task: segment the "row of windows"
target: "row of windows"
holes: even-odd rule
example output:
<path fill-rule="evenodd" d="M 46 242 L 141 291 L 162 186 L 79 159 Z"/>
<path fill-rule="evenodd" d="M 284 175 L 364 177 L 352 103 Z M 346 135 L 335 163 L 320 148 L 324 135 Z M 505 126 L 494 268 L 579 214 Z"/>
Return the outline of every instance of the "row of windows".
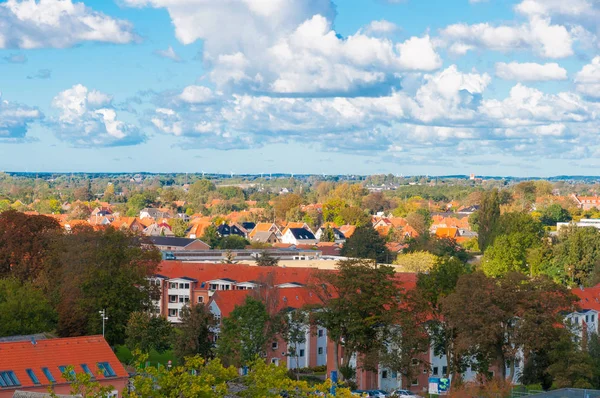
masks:
<path fill-rule="evenodd" d="M 19 386 L 22 385 L 13 371 L 0 371 L 0 387 L 10 387 Z M 107 362 L 98 362 L 98 367 L 105 377 L 115 377 L 116 375 L 111 365 Z M 33 384 L 40 385 L 41 383 L 34 370 L 32 369 L 26 369 L 26 372 Z M 40 369 L 50 383 L 55 383 L 56 381 L 53 375 L 47 367 L 43 367 Z M 82 370 L 93 378 L 94 374 L 86 363 L 80 365 Z M 61 375 L 64 374 L 67 369 L 67 365 L 62 365 L 58 367 Z M 75 370 L 74 369 L 70 370 L 70 376 L 75 377 Z"/>
<path fill-rule="evenodd" d="M 187 295 L 179 295 L 181 296 L 173 295 L 169 295 L 169 303 L 189 303 L 190 299 L 191 298 Z"/>
<path fill-rule="evenodd" d="M 170 282 L 169 284 L 169 288 L 172 289 L 189 289 L 190 287 L 190 283 L 182 283 Z"/>

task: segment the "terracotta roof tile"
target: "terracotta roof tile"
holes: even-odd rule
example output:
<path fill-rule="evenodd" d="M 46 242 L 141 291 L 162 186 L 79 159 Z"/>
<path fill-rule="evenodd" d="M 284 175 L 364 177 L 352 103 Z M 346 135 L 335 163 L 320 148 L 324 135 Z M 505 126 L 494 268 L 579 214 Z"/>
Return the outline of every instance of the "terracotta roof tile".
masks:
<path fill-rule="evenodd" d="M 108 362 L 114 371 L 117 377 L 128 377 L 128 374 L 106 341 L 102 336 L 88 336 L 84 337 L 60 338 L 40 340 L 33 344 L 29 341 L 0 343 L 0 370 L 13 370 L 21 384 L 19 388 L 36 386 L 26 372 L 26 369 L 32 369 L 42 385 L 50 385 L 49 381 L 42 371 L 43 366 L 48 368 L 57 383 L 65 382 L 58 367 L 72 365 L 77 373 L 84 373 L 81 364 L 87 364 L 90 370 L 95 374 L 97 379 L 106 379 L 103 375 L 98 375 L 98 362 Z"/>

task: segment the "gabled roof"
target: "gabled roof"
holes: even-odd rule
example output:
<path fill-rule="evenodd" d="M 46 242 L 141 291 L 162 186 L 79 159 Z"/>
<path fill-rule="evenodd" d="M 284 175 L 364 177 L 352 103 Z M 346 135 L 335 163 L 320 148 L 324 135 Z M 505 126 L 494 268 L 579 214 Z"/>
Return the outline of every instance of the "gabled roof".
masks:
<path fill-rule="evenodd" d="M 176 237 L 154 236 L 149 236 L 148 239 L 155 245 L 162 246 L 185 247 L 199 239 L 182 238 Z"/>
<path fill-rule="evenodd" d="M 288 228 L 288 231 L 293 235 L 295 239 L 300 240 L 314 240 L 316 239 L 314 234 L 310 231 L 303 228 Z"/>
<path fill-rule="evenodd" d="M 128 374 L 106 341 L 102 336 L 88 336 L 84 337 L 60 338 L 36 341 L 34 345 L 31 341 L 23 342 L 12 342 L 0 343 L 0 368 L 4 371 L 13 371 L 20 382 L 19 388 L 24 388 L 36 386 L 25 370 L 31 368 L 42 386 L 49 385 L 49 381 L 41 368 L 47 368 L 57 383 L 66 382 L 62 377 L 58 366 L 65 366 L 72 365 L 77 373 L 84 373 L 81 364 L 86 364 L 93 373 L 97 379 L 111 379 L 98 372 L 98 363 L 107 361 L 117 377 L 126 378 Z"/>
<path fill-rule="evenodd" d="M 239 283 L 242 282 L 253 281 L 257 283 L 267 280 L 275 284 L 294 282 L 308 284 L 311 277 L 315 272 L 314 269 L 306 267 L 292 267 L 288 268 L 280 267 L 259 267 L 246 264 L 199 263 L 172 261 L 162 261 L 157 272 L 169 278 L 176 278 L 184 276 L 190 277 L 202 282 L 227 278 Z"/>

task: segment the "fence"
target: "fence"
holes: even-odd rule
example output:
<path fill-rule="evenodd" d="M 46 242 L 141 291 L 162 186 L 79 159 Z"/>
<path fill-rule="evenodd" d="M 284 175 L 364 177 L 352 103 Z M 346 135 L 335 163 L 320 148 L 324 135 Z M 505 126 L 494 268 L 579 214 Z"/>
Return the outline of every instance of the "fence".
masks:
<path fill-rule="evenodd" d="M 580 389 L 569 388 L 565 389 L 561 389 L 549 391 L 543 392 L 545 391 L 525 390 L 514 388 L 511 393 L 511 398 L 517 398 L 527 396 L 527 397 L 536 398 L 600 398 L 600 390 Z"/>

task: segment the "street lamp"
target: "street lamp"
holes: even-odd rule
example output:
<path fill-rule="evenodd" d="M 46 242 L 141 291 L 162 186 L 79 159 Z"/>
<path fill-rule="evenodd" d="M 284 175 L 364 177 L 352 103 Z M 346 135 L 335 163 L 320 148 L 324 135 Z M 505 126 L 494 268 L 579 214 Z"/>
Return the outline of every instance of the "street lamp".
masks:
<path fill-rule="evenodd" d="M 105 335 L 105 321 L 109 319 L 108 318 L 106 315 L 106 310 L 104 309 L 102 310 L 100 310 L 99 313 L 101 317 L 102 321 L 102 332 L 103 338 Z"/>

